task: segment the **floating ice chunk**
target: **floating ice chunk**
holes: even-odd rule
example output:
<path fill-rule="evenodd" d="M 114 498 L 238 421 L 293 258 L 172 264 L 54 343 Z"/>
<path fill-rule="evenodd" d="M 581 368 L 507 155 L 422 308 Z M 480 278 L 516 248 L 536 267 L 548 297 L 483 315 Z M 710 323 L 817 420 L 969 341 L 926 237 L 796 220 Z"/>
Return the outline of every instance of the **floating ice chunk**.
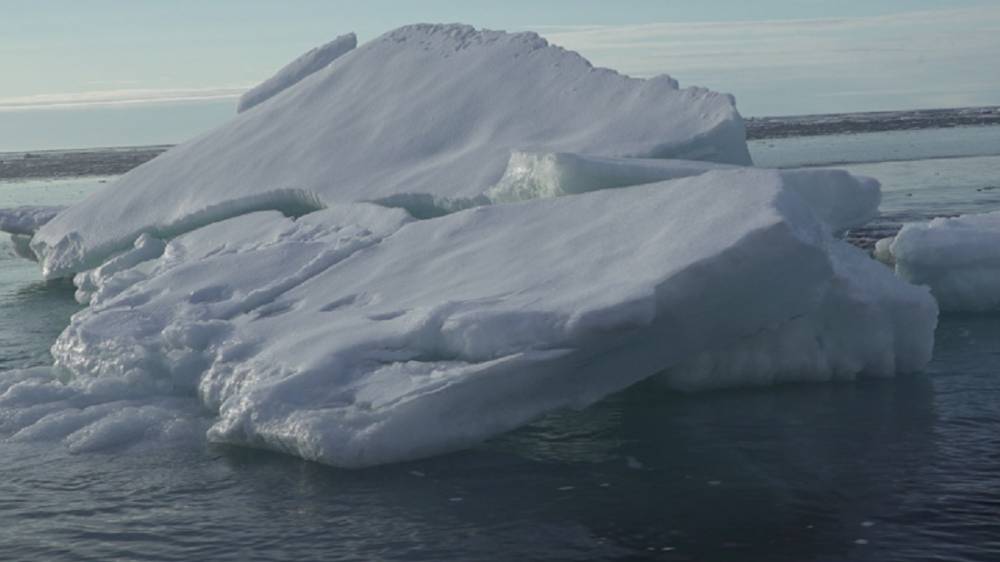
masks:
<path fill-rule="evenodd" d="M 952 218 L 936 218 L 926 223 L 905 225 L 892 241 L 880 241 L 876 247 L 879 259 L 894 264 L 896 274 L 912 283 L 927 285 L 944 311 L 958 311 L 981 312 L 1000 310 L 1000 211 Z"/>
<path fill-rule="evenodd" d="M 780 380 L 813 380 L 914 369 L 927 360 L 935 318 L 933 302 L 925 291 L 911 288 L 834 238 L 798 188 L 780 171 L 736 169 L 629 188 L 506 205 L 480 207 L 429 220 L 413 222 L 404 211 L 369 205 L 337 206 L 292 220 L 276 212 L 260 212 L 213 224 L 170 240 L 161 257 L 99 279 L 99 283 L 132 282 L 126 290 L 96 291 L 90 308 L 77 314 L 52 350 L 58 365 L 81 379 L 141 380 L 162 392 L 195 393 L 218 418 L 208 434 L 212 440 L 268 448 L 336 465 L 356 467 L 415 458 L 465 447 L 562 407 L 581 407 L 666 369 L 668 379 L 688 389 L 760 383 L 775 365 L 795 365 L 779 372 Z M 805 322 L 810 337 L 829 342 L 815 361 L 803 361 L 783 327 Z M 860 322 L 878 338 L 869 343 L 834 331 L 855 331 Z M 731 359 L 750 348 L 758 359 L 740 362 Z M 720 358 L 704 369 L 705 357 Z"/>
<path fill-rule="evenodd" d="M 42 225 L 48 222 L 66 207 L 60 206 L 23 206 L 14 208 L 0 209 L 0 232 L 6 232 L 10 234 L 14 252 L 17 256 L 34 261 L 38 261 L 38 257 L 30 246 L 31 237 Z"/>
<path fill-rule="evenodd" d="M 0 209 L 0 231 L 16 235 L 32 235 L 43 225 L 49 221 L 65 208 L 65 206 L 21 206 L 13 208 Z"/>
<path fill-rule="evenodd" d="M 306 209 L 359 201 L 446 203 L 477 201 L 501 179 L 512 150 L 582 153 L 596 156 L 694 159 L 736 164 L 750 164 L 743 123 L 730 96 L 698 88 L 681 89 L 667 76 L 639 80 L 593 66 L 578 54 L 552 46 L 534 33 L 509 34 L 457 25 L 419 25 L 400 28 L 351 51 L 252 110 L 240 114 L 217 129 L 174 148 L 123 176 L 100 192 L 61 213 L 36 233 L 31 246 L 41 260 L 45 277 L 67 276 L 99 266 L 105 259 L 130 247 L 142 232 L 164 239 L 242 213 L 306 202 Z M 448 211 L 468 205 L 445 204 Z"/>
<path fill-rule="evenodd" d="M 299 82 L 308 76 L 322 69 L 357 46 L 357 39 L 354 33 L 350 33 L 339 37 L 328 43 L 310 50 L 286 65 L 274 75 L 262 83 L 243 94 L 238 103 L 237 112 L 243 112 L 269 99 Z"/>

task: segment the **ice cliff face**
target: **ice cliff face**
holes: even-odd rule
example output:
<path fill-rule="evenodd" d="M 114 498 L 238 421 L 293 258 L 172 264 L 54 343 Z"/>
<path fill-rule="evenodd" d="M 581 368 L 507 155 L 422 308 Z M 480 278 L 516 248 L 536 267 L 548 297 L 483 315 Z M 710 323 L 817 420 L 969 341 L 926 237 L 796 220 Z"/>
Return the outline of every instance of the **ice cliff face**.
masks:
<path fill-rule="evenodd" d="M 21 232 L 49 278 L 74 274 L 78 300 L 90 306 L 75 316 L 52 349 L 61 382 L 34 371 L 14 376 L 0 402 L 13 412 L 7 429 L 28 440 L 52 435 L 77 448 L 87 435 L 117 435 L 127 424 L 112 404 L 125 404 L 144 432 L 157 436 L 201 430 L 211 440 L 273 449 L 340 466 L 357 467 L 416 458 L 471 445 L 559 408 L 582 407 L 648 377 L 683 391 L 797 380 L 834 380 L 920 370 L 930 358 L 937 307 L 927 290 L 904 282 L 835 235 L 874 217 L 880 197 L 877 181 L 829 170 L 761 170 L 749 165 L 741 120 L 730 97 L 700 89 L 681 89 L 667 76 L 640 81 L 600 68 L 531 34 L 508 34 L 456 26 L 418 26 L 393 31 L 301 77 L 321 55 L 310 55 L 274 80 L 284 90 L 214 131 L 175 148 L 83 202 Z M 186 423 L 194 397 L 211 416 L 208 424 Z"/>

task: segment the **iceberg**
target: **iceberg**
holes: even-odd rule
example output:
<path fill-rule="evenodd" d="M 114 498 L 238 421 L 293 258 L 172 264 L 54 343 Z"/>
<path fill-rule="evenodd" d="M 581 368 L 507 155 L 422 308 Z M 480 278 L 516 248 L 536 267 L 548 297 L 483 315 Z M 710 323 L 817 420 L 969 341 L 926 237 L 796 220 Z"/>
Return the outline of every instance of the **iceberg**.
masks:
<path fill-rule="evenodd" d="M 509 34 L 460 26 L 417 25 L 398 29 L 358 48 L 321 48 L 279 72 L 266 90 L 274 95 L 214 131 L 177 146 L 82 202 L 29 225 L 29 249 L 48 278 L 72 276 L 83 308 L 52 346 L 52 369 L 13 376 L 0 400 L 12 413 L 4 425 L 23 439 L 59 438 L 73 448 L 133 439 L 132 425 L 158 438 L 197 431 L 210 441 L 271 449 L 338 466 L 355 468 L 424 457 L 470 446 L 561 408 L 581 408 L 647 378 L 683 391 L 779 382 L 840 380 L 921 370 L 930 359 L 938 308 L 928 289 L 908 284 L 838 236 L 875 216 L 881 196 L 877 181 L 834 170 L 769 170 L 750 167 L 743 126 L 731 96 L 697 88 L 682 89 L 668 76 L 636 80 L 599 67 L 530 33 Z M 208 415 L 193 416 L 192 401 Z"/>
<path fill-rule="evenodd" d="M 562 407 L 581 407 L 657 373 L 671 386 L 687 390 L 789 380 L 831 380 L 918 370 L 929 360 L 936 309 L 926 290 L 906 285 L 860 251 L 835 238 L 804 196 L 778 170 L 720 170 L 682 179 L 542 200 L 473 208 L 430 220 L 414 221 L 405 211 L 368 204 L 339 205 L 295 219 L 270 210 L 218 222 L 170 240 L 158 257 L 100 278 L 89 308 L 76 315 L 53 348 L 57 367 L 80 379 L 109 377 L 136 381 L 167 394 L 196 394 L 218 417 L 208 434 L 214 441 L 269 448 L 348 468 L 412 459 L 465 447 Z"/>
<path fill-rule="evenodd" d="M 906 224 L 895 237 L 880 240 L 876 245 L 876 258 L 894 267 L 899 276 L 911 283 L 929 286 L 942 310 L 957 312 L 987 312 L 1000 310 L 1000 212 L 937 218 L 925 223 Z"/>

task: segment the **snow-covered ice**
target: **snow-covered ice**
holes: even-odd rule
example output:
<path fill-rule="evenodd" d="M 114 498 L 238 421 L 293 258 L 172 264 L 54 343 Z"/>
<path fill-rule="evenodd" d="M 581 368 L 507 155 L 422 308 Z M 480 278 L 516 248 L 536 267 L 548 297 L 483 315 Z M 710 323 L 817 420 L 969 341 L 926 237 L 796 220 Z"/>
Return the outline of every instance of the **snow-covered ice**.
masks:
<path fill-rule="evenodd" d="M 508 34 L 456 26 L 404 27 L 323 63 L 324 54 L 307 55 L 274 78 L 283 91 L 206 135 L 172 149 L 83 202 L 30 227 L 30 253 L 40 259 L 45 277 L 74 276 L 79 301 L 90 305 L 76 315 L 52 348 L 54 367 L 13 377 L 4 394 L 7 430 L 27 437 L 101 435 L 104 443 L 134 424 L 156 438 L 196 428 L 213 441 L 268 448 L 340 466 L 356 467 L 416 458 L 472 445 L 562 407 L 582 407 L 648 377 L 683 391 L 786 381 L 844 379 L 920 370 L 929 359 L 938 310 L 927 289 L 910 285 L 836 236 L 873 218 L 881 198 L 877 181 L 833 170 L 767 170 L 750 168 L 741 120 L 730 96 L 697 88 L 681 89 L 667 76 L 638 80 L 600 68 L 529 33 Z M 202 405 L 209 421 L 191 414 L 191 402 Z"/>
<path fill-rule="evenodd" d="M 894 267 L 898 275 L 911 283 L 929 286 L 944 311 L 984 312 L 1000 310 L 1000 212 L 995 212 L 949 218 L 936 218 L 926 223 L 906 224 L 894 238 L 880 240 L 876 246 L 876 257 Z"/>

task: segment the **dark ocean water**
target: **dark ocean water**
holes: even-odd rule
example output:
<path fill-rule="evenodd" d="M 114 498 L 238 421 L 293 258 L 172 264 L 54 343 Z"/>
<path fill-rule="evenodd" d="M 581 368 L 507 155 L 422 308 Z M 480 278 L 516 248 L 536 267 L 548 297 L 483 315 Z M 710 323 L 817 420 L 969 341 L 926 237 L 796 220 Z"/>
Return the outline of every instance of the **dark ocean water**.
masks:
<path fill-rule="evenodd" d="M 1000 316 L 942 316 L 933 362 L 926 373 L 889 380 L 799 385 L 680 396 L 645 383 L 579 412 L 561 412 L 469 451 L 419 462 L 347 472 L 262 451 L 198 444 L 72 454 L 60 444 L 0 442 L 0 560 L 412 560 L 623 559 L 779 561 L 1000 560 Z M 779 166 L 864 161 L 841 166 L 884 181 L 883 217 L 869 235 L 888 232 L 902 220 L 921 220 L 934 215 L 1000 209 L 1000 126 L 753 141 L 753 153 L 760 164 Z M 47 349 L 76 309 L 70 286 L 40 282 L 35 264 L 11 257 L 9 243 L 0 242 L 0 370 L 47 363 Z M 99 187 L 101 178 L 0 183 L 0 205 L 68 203 Z"/>

